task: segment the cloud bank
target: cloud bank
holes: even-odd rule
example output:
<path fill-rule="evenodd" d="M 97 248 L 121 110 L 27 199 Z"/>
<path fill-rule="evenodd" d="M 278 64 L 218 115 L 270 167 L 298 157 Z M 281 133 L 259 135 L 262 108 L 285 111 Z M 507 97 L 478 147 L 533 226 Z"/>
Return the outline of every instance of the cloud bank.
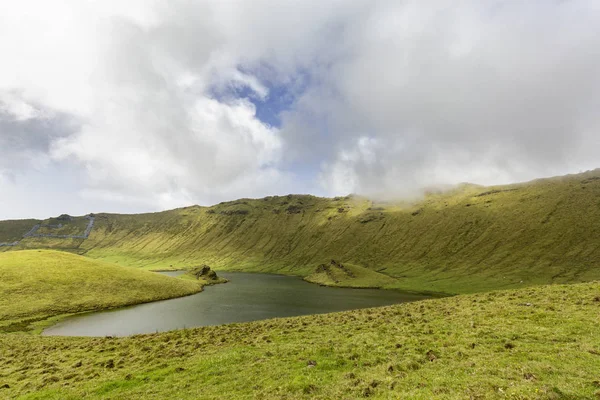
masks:
<path fill-rule="evenodd" d="M 409 196 L 426 186 L 467 181 L 486 184 L 501 183 L 600 167 L 600 73 L 600 8 L 596 1 L 466 2 L 374 1 L 304 1 L 300 2 L 244 1 L 41 1 L 1 2 L 0 42 L 0 217 L 42 216 L 62 212 L 157 210 L 196 203 L 205 204 L 242 197 L 299 192 L 333 195 L 355 192 L 376 196 Z"/>

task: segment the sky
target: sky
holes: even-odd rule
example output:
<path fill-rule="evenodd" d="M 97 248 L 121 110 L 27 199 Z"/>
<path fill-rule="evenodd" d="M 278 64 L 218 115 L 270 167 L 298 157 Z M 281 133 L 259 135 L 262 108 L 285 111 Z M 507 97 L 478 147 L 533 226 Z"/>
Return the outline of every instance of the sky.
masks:
<path fill-rule="evenodd" d="M 414 198 L 425 188 L 464 182 L 491 185 L 584 171 L 600 167 L 600 3 L 596 0 L 461 0 L 301 0 L 214 0 L 0 0 L 0 219 L 56 216 L 63 213 L 79 215 L 91 212 L 149 212 L 196 204 L 205 205 L 240 198 L 304 192 L 326 197 L 356 193 L 377 198 Z"/>

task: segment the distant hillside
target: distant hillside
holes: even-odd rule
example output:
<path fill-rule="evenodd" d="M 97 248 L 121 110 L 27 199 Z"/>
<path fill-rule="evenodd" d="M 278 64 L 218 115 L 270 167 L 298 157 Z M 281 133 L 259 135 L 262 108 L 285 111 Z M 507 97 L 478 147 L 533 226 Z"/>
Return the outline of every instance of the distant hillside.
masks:
<path fill-rule="evenodd" d="M 30 230 L 34 226 L 40 223 L 40 220 L 28 219 L 26 220 L 18 220 L 0 221 L 0 247 L 7 246 L 12 246 L 14 242 L 19 242 L 23 237 L 24 234 Z"/>
<path fill-rule="evenodd" d="M 41 250 L 43 251 L 15 251 L 0 253 L 0 332 L 6 332 L 23 330 L 36 321 L 63 314 L 102 309 L 140 303 L 192 294 L 201 290 L 201 286 L 195 282 L 167 277 L 154 273 L 118 266 L 76 255 L 63 252 Z"/>
<path fill-rule="evenodd" d="M 17 246 L 0 248 L 3 252 L 21 248 L 51 248 L 62 249 L 121 264 L 152 269 L 191 266 L 203 262 L 219 269 L 271 272 L 308 276 L 315 273 L 317 267 L 334 259 L 342 263 L 369 269 L 394 278 L 394 282 L 383 286 L 420 290 L 451 292 L 469 292 L 534 284 L 587 281 L 600 278 L 600 169 L 586 173 L 505 186 L 487 187 L 464 184 L 448 192 L 428 194 L 422 201 L 414 203 L 379 203 L 357 196 L 329 199 L 303 195 L 275 196 L 262 199 L 243 199 L 208 207 L 195 206 L 158 213 L 133 215 L 96 214 L 96 223 L 88 239 L 26 238 Z M 9 229 L 6 224 L 16 226 L 14 222 L 0 222 L 0 233 Z"/>

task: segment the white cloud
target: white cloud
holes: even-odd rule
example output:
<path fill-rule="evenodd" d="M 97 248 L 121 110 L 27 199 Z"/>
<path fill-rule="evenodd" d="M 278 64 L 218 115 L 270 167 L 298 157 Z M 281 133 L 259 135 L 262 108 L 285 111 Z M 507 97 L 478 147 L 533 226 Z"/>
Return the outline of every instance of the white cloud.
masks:
<path fill-rule="evenodd" d="M 335 42 L 337 47 L 350 49 L 347 54 L 318 73 L 319 86 L 308 90 L 284 125 L 282 135 L 293 132 L 296 148 L 304 146 L 298 136 L 307 120 L 320 119 L 326 124 L 328 137 L 320 147 L 326 160 L 322 181 L 332 194 L 340 194 L 340 189 L 371 193 L 405 193 L 442 181 L 454 183 L 466 180 L 482 183 L 495 183 L 577 171 L 598 166 L 600 160 L 589 144 L 598 142 L 600 119 L 597 110 L 600 105 L 600 52 L 600 13 L 596 2 L 461 2 L 380 2 L 356 19 L 347 21 L 348 28 Z M 379 143 L 373 150 L 376 163 L 366 163 L 363 157 L 347 157 L 348 152 L 360 154 L 360 137 L 374 137 Z M 303 153 L 312 154 L 309 144 Z"/>
<path fill-rule="evenodd" d="M 52 10 L 31 4 L 13 5 L 3 17 L 4 29 L 13 40 L 0 40 L 0 49 L 10 56 L 10 62 L 0 65 L 0 92 L 5 100 L 11 92 L 23 93 L 21 99 L 2 103 L 15 119 L 22 120 L 36 117 L 30 103 L 40 104 L 40 110 L 55 110 L 75 116 L 81 123 L 75 132 L 48 139 L 40 154 L 57 163 L 68 164 L 87 172 L 87 180 L 79 192 L 87 199 L 97 196 L 105 201 L 159 207 L 169 207 L 197 202 L 205 203 L 224 200 L 223 196 L 262 195 L 287 184 L 287 174 L 277 170 L 281 145 L 278 130 L 262 123 L 256 118 L 253 104 L 246 100 L 231 98 L 220 101 L 211 98 L 210 88 L 219 85 L 246 86 L 260 98 L 265 98 L 269 91 L 256 77 L 239 71 L 236 59 L 223 59 L 219 41 L 200 35 L 211 26 L 210 17 L 202 15 L 201 9 L 215 8 L 201 3 L 188 10 L 185 1 L 174 5 L 175 11 L 165 9 L 166 2 L 155 3 L 154 13 L 142 7 L 107 7 L 105 2 L 61 2 Z M 13 154 L 22 150 L 6 145 L 7 151 Z"/>
<path fill-rule="evenodd" d="M 496 183 L 571 172 L 598 166 L 600 83 L 600 9 L 595 1 L 544 2 L 416 1 L 305 1 L 301 2 L 245 1 L 39 1 L 0 2 L 0 173 L 24 188 L 31 170 L 46 174 L 50 182 L 54 168 L 68 169 L 86 177 L 71 186 L 73 202 L 84 200 L 112 210 L 130 207 L 157 209 L 196 202 L 205 204 L 238 197 L 291 192 L 300 187 L 332 194 L 353 193 L 407 195 L 427 185 L 465 181 Z M 272 127 L 258 120 L 252 102 L 234 97 L 243 87 L 253 101 L 272 99 L 271 86 L 287 86 L 295 101 L 283 115 L 281 127 Z"/>
<path fill-rule="evenodd" d="M 26 121 L 32 119 L 44 117 L 35 107 L 28 103 L 18 96 L 13 93 L 0 93 L 0 114 L 4 114 L 4 119 L 11 119 L 15 121 Z"/>

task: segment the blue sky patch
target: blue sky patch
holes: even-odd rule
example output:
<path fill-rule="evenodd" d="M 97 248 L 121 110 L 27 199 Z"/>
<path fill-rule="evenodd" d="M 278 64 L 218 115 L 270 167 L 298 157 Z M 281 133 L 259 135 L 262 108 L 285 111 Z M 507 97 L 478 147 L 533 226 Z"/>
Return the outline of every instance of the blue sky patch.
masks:
<path fill-rule="evenodd" d="M 307 72 L 299 72 L 294 78 L 285 83 L 275 82 L 267 80 L 260 80 L 261 84 L 265 86 L 268 90 L 268 95 L 262 98 L 248 85 L 243 85 L 238 82 L 230 85 L 225 88 L 213 88 L 210 92 L 211 97 L 219 101 L 226 101 L 229 99 L 236 99 L 243 98 L 253 103 L 256 109 L 256 116 L 260 121 L 273 127 L 280 128 L 282 123 L 281 118 L 281 114 L 292 107 L 298 97 L 300 97 L 307 87 L 310 80 Z M 245 74 L 253 75 L 251 71 L 240 68 L 238 69 Z"/>

